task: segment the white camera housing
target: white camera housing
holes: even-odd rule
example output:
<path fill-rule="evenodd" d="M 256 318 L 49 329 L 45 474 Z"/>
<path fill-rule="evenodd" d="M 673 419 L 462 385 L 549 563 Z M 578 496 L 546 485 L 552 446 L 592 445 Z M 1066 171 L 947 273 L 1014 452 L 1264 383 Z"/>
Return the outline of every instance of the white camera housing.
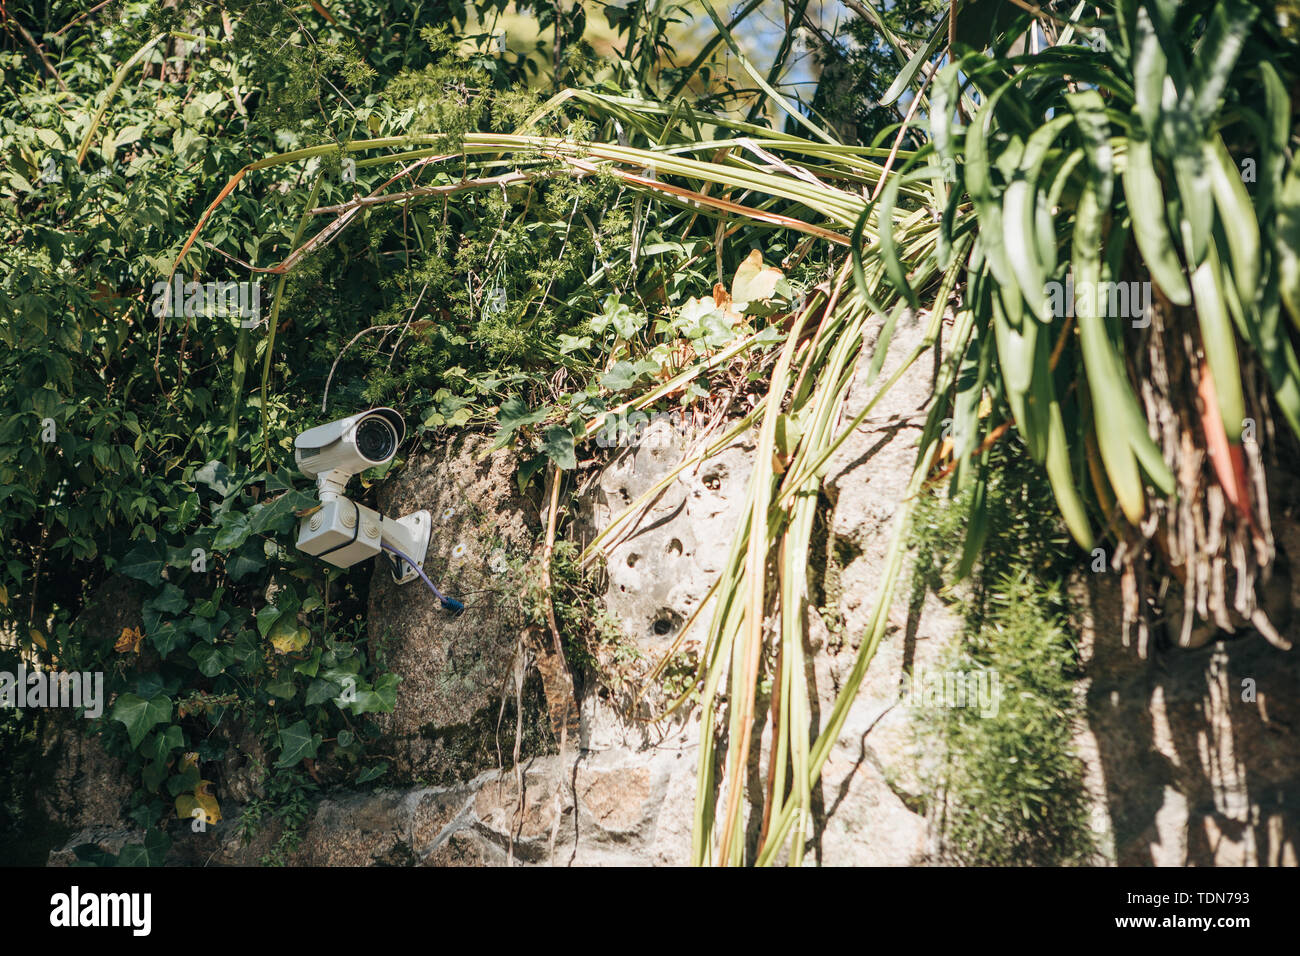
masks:
<path fill-rule="evenodd" d="M 405 426 L 401 414 L 389 407 L 381 407 L 308 429 L 295 439 L 295 459 L 300 470 L 309 477 L 315 478 L 323 501 L 333 494 L 341 494 L 349 478 L 369 468 L 382 466 L 393 459 L 404 436 Z"/>
<path fill-rule="evenodd" d="M 401 585 L 417 578 L 430 542 L 432 519 L 428 511 L 418 511 L 398 519 L 389 518 L 344 496 L 347 481 L 356 473 L 391 462 L 404 435 L 404 420 L 393 408 L 381 407 L 312 428 L 300 434 L 295 441 L 295 457 L 301 472 L 316 479 L 321 505 L 300 520 L 297 548 L 342 569 L 380 554 L 385 543 L 411 557 L 417 567 L 391 553 L 393 577 Z"/>

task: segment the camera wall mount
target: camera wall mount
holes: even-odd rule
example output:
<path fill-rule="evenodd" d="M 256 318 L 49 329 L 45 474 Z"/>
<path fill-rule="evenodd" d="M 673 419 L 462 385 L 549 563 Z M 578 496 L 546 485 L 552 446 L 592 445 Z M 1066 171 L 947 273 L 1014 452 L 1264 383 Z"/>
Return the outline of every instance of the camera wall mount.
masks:
<path fill-rule="evenodd" d="M 342 569 L 380 554 L 385 543 L 411 557 L 421 570 L 431 537 L 432 519 L 428 510 L 420 510 L 396 519 L 387 517 L 342 495 L 335 495 L 300 520 L 297 548 Z M 404 559 L 390 555 L 394 580 L 400 585 L 419 578 L 419 572 Z"/>

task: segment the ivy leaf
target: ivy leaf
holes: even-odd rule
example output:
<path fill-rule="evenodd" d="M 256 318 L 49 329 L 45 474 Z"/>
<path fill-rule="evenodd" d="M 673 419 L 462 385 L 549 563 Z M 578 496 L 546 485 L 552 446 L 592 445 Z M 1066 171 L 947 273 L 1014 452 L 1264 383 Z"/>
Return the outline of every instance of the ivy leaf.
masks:
<path fill-rule="evenodd" d="M 593 344 L 593 339 L 589 336 L 575 336 L 563 333 L 559 335 L 560 354 L 567 354 L 579 350 L 585 350 L 591 348 Z"/>
<path fill-rule="evenodd" d="M 590 326 L 594 334 L 602 334 L 612 326 L 618 336 L 624 339 L 630 338 L 647 323 L 647 317 L 614 297 L 609 297 L 601 314 L 592 318 Z"/>
<path fill-rule="evenodd" d="M 288 700 L 295 696 L 297 688 L 293 680 L 292 676 L 286 676 L 275 682 L 266 685 L 266 690 L 268 694 L 281 699 Z"/>
<path fill-rule="evenodd" d="M 301 491 L 290 491 L 268 502 L 257 506 L 251 511 L 250 529 L 253 534 L 261 534 L 269 532 L 287 532 L 291 524 L 296 521 L 295 512 L 312 506 L 319 503 L 314 495 Z"/>
<path fill-rule="evenodd" d="M 294 486 L 295 476 L 288 468 L 281 466 L 266 478 L 265 489 L 268 494 L 275 491 L 293 490 Z"/>
<path fill-rule="evenodd" d="M 171 840 L 165 831 L 158 829 L 149 829 L 142 844 L 130 844 L 123 846 L 118 856 L 118 865 L 130 867 L 145 866 L 157 867 L 163 865 L 167 853 L 171 846 Z"/>
<path fill-rule="evenodd" d="M 559 469 L 570 470 L 576 468 L 575 447 L 574 437 L 570 429 L 559 426 L 555 426 L 545 430 L 542 448 Z"/>
<path fill-rule="evenodd" d="M 342 690 L 340 685 L 332 681 L 318 678 L 313 680 L 307 690 L 305 698 L 305 705 L 309 707 L 321 704 L 339 695 Z"/>
<path fill-rule="evenodd" d="M 206 540 L 197 535 L 191 535 L 178 547 L 167 547 L 166 551 L 167 555 L 166 562 L 168 567 L 180 569 L 187 569 L 192 567 L 195 558 L 194 550 L 206 550 Z"/>
<path fill-rule="evenodd" d="M 306 720 L 301 720 L 291 726 L 281 730 L 279 737 L 279 745 L 281 749 L 281 756 L 276 766 L 282 768 L 295 766 L 304 758 L 315 758 L 322 738 L 319 734 L 312 734 Z"/>
<path fill-rule="evenodd" d="M 544 468 L 548 458 L 544 455 L 539 455 L 520 465 L 517 472 L 517 483 L 519 490 L 523 493 L 531 479 Z"/>
<path fill-rule="evenodd" d="M 168 775 L 167 763 L 154 761 L 146 763 L 141 773 L 142 781 L 149 792 L 156 792 Z"/>
<path fill-rule="evenodd" d="M 213 549 L 220 551 L 227 551 L 235 549 L 242 545 L 252 532 L 248 516 L 242 513 L 227 512 L 220 517 L 218 529 L 213 539 Z"/>
<path fill-rule="evenodd" d="M 616 311 L 612 318 L 612 323 L 617 334 L 624 339 L 630 338 L 638 331 L 646 325 L 647 319 L 645 315 L 635 312 L 624 305 Z"/>
<path fill-rule="evenodd" d="M 206 485 L 223 497 L 229 494 L 234 486 L 230 479 L 230 471 L 223 462 L 214 460 L 208 462 L 194 473 L 194 482 Z"/>
<path fill-rule="evenodd" d="M 311 635 L 309 629 L 298 625 L 296 614 L 285 614 L 272 626 L 267 635 L 272 645 L 279 654 L 286 654 L 300 651 L 310 640 Z"/>
<path fill-rule="evenodd" d="M 212 618 L 194 617 L 189 620 L 189 630 L 207 644 L 212 645 L 230 620 L 230 616 L 227 611 L 221 610 Z"/>
<path fill-rule="evenodd" d="M 400 679 L 396 674 L 388 673 L 380 676 L 372 687 L 361 687 L 356 690 L 356 700 L 346 705 L 346 709 L 355 716 L 370 713 L 390 713 L 395 709 L 397 684 Z"/>
<path fill-rule="evenodd" d="M 157 543 L 139 545 L 128 552 L 119 564 L 117 570 L 124 575 L 155 585 L 160 579 L 165 560 L 165 552 Z"/>
<path fill-rule="evenodd" d="M 196 754 L 187 754 L 185 759 L 180 760 L 180 773 L 172 775 L 167 781 L 169 793 L 174 796 L 187 792 L 191 792 L 200 784 L 200 773 L 194 758 Z"/>
<path fill-rule="evenodd" d="M 131 693 L 125 693 L 118 697 L 113 706 L 111 716 L 113 720 L 123 723 L 127 730 L 132 748 L 138 749 L 145 736 L 156 725 L 170 720 L 172 711 L 172 703 L 169 698 L 160 695 L 148 700 Z"/>
<path fill-rule="evenodd" d="M 178 506 L 174 520 L 175 527 L 179 530 L 188 526 L 198 514 L 200 503 L 197 495 L 191 494 L 184 499 Z"/>
<path fill-rule="evenodd" d="M 318 672 L 322 653 L 321 648 L 316 648 L 310 658 L 295 665 L 294 671 L 314 678 Z"/>
<path fill-rule="evenodd" d="M 284 613 L 282 609 L 272 604 L 268 604 L 259 610 L 256 615 L 256 623 L 258 631 L 261 637 L 266 638 L 271 627 Z"/>
<path fill-rule="evenodd" d="M 189 600 L 183 591 L 176 585 L 169 582 L 165 584 L 162 591 L 147 602 L 147 607 L 175 615 L 182 613 L 189 607 Z"/>
<path fill-rule="evenodd" d="M 498 441 L 503 436 L 509 436 L 522 427 L 542 421 L 549 413 L 549 409 L 545 407 L 531 411 L 526 404 L 517 398 L 512 398 L 501 404 L 498 416 L 500 427 Z"/>
<path fill-rule="evenodd" d="M 154 646 L 162 657 L 167 657 L 174 650 L 189 645 L 188 636 L 185 630 L 175 622 L 169 620 L 156 628 L 149 636 L 150 643 Z"/>
<path fill-rule="evenodd" d="M 229 647 L 215 647 L 206 643 L 200 643 L 189 649 L 189 654 L 198 666 L 200 673 L 209 678 L 214 677 L 221 673 L 229 666 L 235 662 L 234 652 Z"/>
<path fill-rule="evenodd" d="M 141 751 L 147 759 L 159 764 L 164 764 L 172 750 L 180 748 L 184 745 L 184 738 L 182 728 L 173 724 L 168 727 L 165 732 L 152 733 Z"/>
<path fill-rule="evenodd" d="M 175 807 L 179 818 L 187 820 L 201 819 L 208 825 L 218 823 L 222 818 L 218 802 L 214 796 L 207 791 L 212 781 L 201 780 L 193 793 L 182 794 L 176 798 Z"/>
<path fill-rule="evenodd" d="M 155 673 L 141 674 L 136 680 L 134 693 L 145 698 L 152 698 L 160 695 L 167 695 L 169 691 L 161 676 Z M 174 686 L 170 692 L 176 692 Z"/>
<path fill-rule="evenodd" d="M 633 364 L 627 361 L 619 361 L 607 372 L 599 378 L 602 386 L 616 392 L 625 390 L 631 387 L 640 376 Z"/>

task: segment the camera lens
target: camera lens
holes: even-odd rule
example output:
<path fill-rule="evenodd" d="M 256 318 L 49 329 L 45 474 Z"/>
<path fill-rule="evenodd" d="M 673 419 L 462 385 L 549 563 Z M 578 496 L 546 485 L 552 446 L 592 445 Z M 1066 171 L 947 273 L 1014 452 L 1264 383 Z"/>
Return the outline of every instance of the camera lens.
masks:
<path fill-rule="evenodd" d="M 372 462 L 381 463 L 392 457 L 396 451 L 397 435 L 392 425 L 379 416 L 365 418 L 357 427 L 355 437 L 356 448 L 363 457 Z"/>

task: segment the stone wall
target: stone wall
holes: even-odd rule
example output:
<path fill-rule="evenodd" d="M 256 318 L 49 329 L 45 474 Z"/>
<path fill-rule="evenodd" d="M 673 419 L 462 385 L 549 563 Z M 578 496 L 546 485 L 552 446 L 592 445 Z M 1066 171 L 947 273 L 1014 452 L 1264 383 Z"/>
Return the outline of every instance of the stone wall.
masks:
<path fill-rule="evenodd" d="M 532 551 L 543 523 L 537 502 L 517 492 L 511 456 L 473 438 L 410 463 L 383 491 L 381 504 L 390 514 L 426 507 L 434 514 L 434 538 L 426 565 L 435 580 L 470 606 L 463 618 L 449 619 L 418 583 L 398 588 L 377 564 L 369 613 L 372 640 L 386 640 L 390 665 L 402 675 L 396 711 L 381 720 L 395 764 L 388 789 L 323 796 L 289 862 L 298 864 L 547 865 L 675 865 L 689 860 L 699 733 L 692 717 L 648 723 L 593 679 L 585 681 L 578 732 L 560 754 L 521 632 L 513 563 Z M 1122 645 L 1117 583 L 1108 575 L 1082 575 L 1077 582 L 1085 677 L 1077 686 L 1086 714 L 1075 732 L 1102 862 L 1124 865 L 1296 865 L 1300 807 L 1300 658 L 1252 637 L 1159 651 L 1146 661 Z M 808 854 L 809 863 L 915 865 L 935 860 L 934 812 L 917 782 L 915 745 L 904 688 L 909 672 L 934 665 L 961 629 L 960 618 L 930 593 L 915 599 L 904 585 L 890 611 L 888 630 L 824 771 Z M 814 609 L 809 618 L 810 688 L 816 722 L 824 722 L 853 661 L 873 603 L 897 506 L 913 463 L 928 387 L 926 369 L 906 377 L 832 460 L 810 576 Z M 665 651 L 721 570 L 753 465 L 753 441 L 744 438 L 667 487 L 611 551 L 605 604 L 647 661 Z M 583 536 L 594 534 L 679 462 L 687 439 L 661 424 L 595 474 L 576 506 Z M 227 821 L 196 838 L 178 837 L 172 857 L 179 863 L 254 863 L 277 836 L 273 827 L 245 844 L 236 835 L 237 806 L 227 806 Z M 84 828 L 51 862 L 68 862 L 75 843 L 93 841 L 111 849 L 132 835 L 107 811 L 102 820 L 77 819 Z M 884 381 L 922 335 L 922 321 L 903 317 L 879 381 Z M 519 764 L 495 743 L 501 720 L 519 717 L 525 734 Z M 1278 543 L 1297 562 L 1298 522 L 1280 513 Z M 248 799 L 233 770 L 219 797 Z M 844 414 L 856 414 L 869 395 L 855 386 Z M 1243 700 L 1243 679 L 1254 680 L 1254 700 Z"/>

